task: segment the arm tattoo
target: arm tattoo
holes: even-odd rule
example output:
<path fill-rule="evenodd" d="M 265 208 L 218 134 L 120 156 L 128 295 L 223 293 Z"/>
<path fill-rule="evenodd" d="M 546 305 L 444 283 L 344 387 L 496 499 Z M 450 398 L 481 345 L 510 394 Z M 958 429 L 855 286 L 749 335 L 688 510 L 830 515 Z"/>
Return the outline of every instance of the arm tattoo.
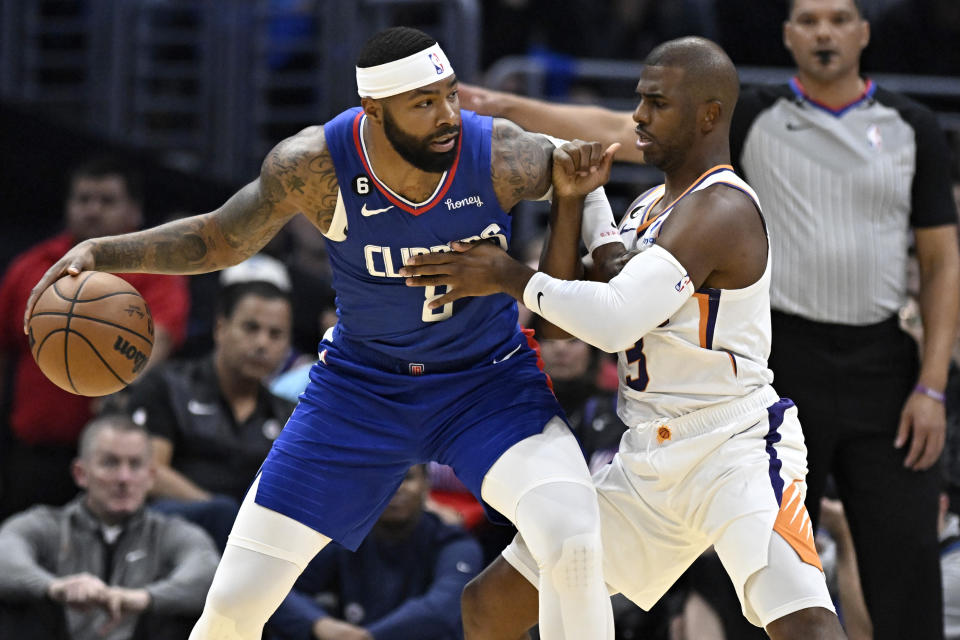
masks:
<path fill-rule="evenodd" d="M 550 188 L 552 171 L 552 146 L 545 138 L 527 133 L 511 122 L 499 119 L 494 121 L 493 138 L 492 177 L 493 183 L 502 207 L 507 210 L 523 199 L 535 199 L 540 197 Z"/>
<path fill-rule="evenodd" d="M 303 187 L 305 186 L 305 182 L 297 175 L 291 175 L 287 180 L 286 185 L 289 190 L 294 191 L 300 194 L 304 194 Z"/>
<path fill-rule="evenodd" d="M 309 179 L 312 187 L 311 192 L 315 194 L 312 202 L 313 220 L 317 227 L 325 232 L 329 229 L 335 211 L 338 194 L 338 183 L 332 157 L 327 151 L 313 157 L 308 163 Z"/>
<path fill-rule="evenodd" d="M 299 211 L 314 215 L 316 224 L 323 230 L 329 229 L 337 199 L 337 183 L 332 161 L 321 132 L 307 130 L 278 144 L 265 158 L 258 180 L 245 186 L 215 212 L 187 218 L 125 236 L 94 241 L 93 248 L 97 269 L 117 271 L 141 271 L 167 273 L 199 273 L 220 269 L 245 259 L 260 249 Z"/>
<path fill-rule="evenodd" d="M 209 270 L 206 260 L 211 243 L 202 236 L 204 226 L 203 217 L 194 217 L 176 221 L 149 230 L 115 238 L 95 240 L 93 248 L 96 266 L 101 270 L 122 272 L 127 271 L 139 271 L 187 273 Z"/>

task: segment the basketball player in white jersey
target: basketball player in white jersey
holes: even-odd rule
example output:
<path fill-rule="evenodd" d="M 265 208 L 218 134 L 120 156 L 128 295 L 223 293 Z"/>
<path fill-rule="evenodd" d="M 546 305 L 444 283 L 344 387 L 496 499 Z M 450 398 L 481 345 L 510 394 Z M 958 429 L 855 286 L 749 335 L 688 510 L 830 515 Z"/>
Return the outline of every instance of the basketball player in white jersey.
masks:
<path fill-rule="evenodd" d="M 412 257 L 406 270 L 410 286 L 447 284 L 450 291 L 436 305 L 464 297 L 506 291 L 562 330 L 619 356 L 619 415 L 630 426 L 612 463 L 594 475 L 600 499 L 606 583 L 612 592 L 620 592 L 648 610 L 704 550 L 713 544 L 733 582 L 747 618 L 777 639 L 843 638 L 814 545 L 812 527 L 804 507 L 806 452 L 795 406 L 775 393 L 766 363 L 770 345 L 770 258 L 766 232 L 756 194 L 729 166 L 729 123 L 738 92 L 737 71 L 720 47 L 702 38 L 684 38 L 659 45 L 647 58 L 637 89 L 640 101 L 635 113 L 637 145 L 649 162 L 665 172 L 665 183 L 638 197 L 618 226 L 625 245 L 621 254 L 594 269 L 600 282 L 577 281 L 578 235 L 583 195 L 608 178 L 611 152 L 594 143 L 570 143 L 555 151 L 552 229 L 541 272 L 535 272 L 490 244 L 458 245 L 457 253 Z M 467 638 L 515 640 L 536 622 L 538 567 L 519 535 L 498 560 L 465 590 L 463 615 Z"/>

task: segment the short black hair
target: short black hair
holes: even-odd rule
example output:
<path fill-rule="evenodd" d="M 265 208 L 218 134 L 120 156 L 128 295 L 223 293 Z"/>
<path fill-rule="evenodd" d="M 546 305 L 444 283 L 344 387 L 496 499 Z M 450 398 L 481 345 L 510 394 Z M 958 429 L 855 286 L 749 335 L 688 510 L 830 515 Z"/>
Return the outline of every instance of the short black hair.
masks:
<path fill-rule="evenodd" d="M 222 288 L 217 296 L 216 316 L 225 319 L 231 318 L 241 300 L 248 296 L 254 296 L 269 300 L 279 299 L 285 301 L 292 306 L 291 296 L 271 282 L 256 280 L 232 283 Z"/>
<path fill-rule="evenodd" d="M 92 179 L 103 179 L 113 176 L 119 176 L 124 183 L 127 193 L 131 199 L 139 204 L 143 204 L 143 193 L 142 178 L 139 172 L 131 168 L 131 161 L 122 159 L 118 156 L 108 155 L 94 157 L 84 161 L 74 167 L 69 174 L 69 184 L 71 188 L 76 180 L 85 178 Z"/>
<path fill-rule="evenodd" d="M 367 68 L 404 58 L 424 50 L 436 44 L 436 40 L 427 34 L 415 28 L 399 26 L 386 29 L 374 35 L 366 42 L 357 59 L 356 66 L 360 68 Z"/>
<path fill-rule="evenodd" d="M 857 13 L 861 18 L 864 16 L 863 11 L 862 4 L 862 0 L 851 0 Z M 787 0 L 787 19 L 789 20 L 792 15 L 795 5 L 796 0 Z"/>
<path fill-rule="evenodd" d="M 718 101 L 724 105 L 724 112 L 727 119 L 731 116 L 737 101 L 739 92 L 739 81 L 736 69 L 729 57 L 721 47 L 712 41 L 698 36 L 687 36 L 662 43 L 651 51 L 644 62 L 644 66 L 656 66 L 675 67 L 685 70 L 684 83 L 685 90 L 696 103 L 711 101 Z"/>

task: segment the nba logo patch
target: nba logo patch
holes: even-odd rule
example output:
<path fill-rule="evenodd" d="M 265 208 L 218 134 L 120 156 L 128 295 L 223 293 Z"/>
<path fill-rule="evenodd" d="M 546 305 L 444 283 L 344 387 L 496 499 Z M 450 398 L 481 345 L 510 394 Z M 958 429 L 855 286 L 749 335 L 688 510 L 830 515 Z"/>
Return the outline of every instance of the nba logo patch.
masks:
<path fill-rule="evenodd" d="M 424 365 L 421 363 L 409 363 L 409 371 L 410 375 L 417 376 L 424 374 Z"/>
<path fill-rule="evenodd" d="M 436 53 L 429 54 L 429 58 L 431 62 L 435 68 L 437 76 L 443 73 L 444 69 L 443 65 L 439 57 Z"/>
<path fill-rule="evenodd" d="M 868 128 L 866 136 L 869 145 L 873 150 L 880 151 L 882 144 L 882 138 L 880 134 L 879 127 L 876 125 L 872 125 Z"/>

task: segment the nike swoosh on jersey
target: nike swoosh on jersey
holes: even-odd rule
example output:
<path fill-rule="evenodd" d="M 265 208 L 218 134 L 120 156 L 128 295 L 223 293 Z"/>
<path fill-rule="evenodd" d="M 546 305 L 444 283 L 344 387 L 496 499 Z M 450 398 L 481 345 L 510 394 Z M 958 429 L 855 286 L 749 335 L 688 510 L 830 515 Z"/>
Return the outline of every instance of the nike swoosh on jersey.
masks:
<path fill-rule="evenodd" d="M 365 202 L 361 209 L 361 214 L 365 217 L 376 215 L 387 211 L 395 207 L 392 205 L 384 208 L 378 209 L 368 209 Z"/>
<path fill-rule="evenodd" d="M 537 293 L 537 303 L 538 307 L 542 312 L 541 299 L 543 295 L 544 295 L 542 291 Z"/>
<path fill-rule="evenodd" d="M 786 129 L 790 131 L 798 131 L 812 128 L 815 125 L 807 123 L 802 123 L 786 122 Z"/>
<path fill-rule="evenodd" d="M 521 345 L 517 345 L 512 351 L 510 351 L 507 355 L 500 359 L 494 359 L 493 364 L 501 363 L 501 362 L 505 361 L 514 355 L 521 347 Z"/>

